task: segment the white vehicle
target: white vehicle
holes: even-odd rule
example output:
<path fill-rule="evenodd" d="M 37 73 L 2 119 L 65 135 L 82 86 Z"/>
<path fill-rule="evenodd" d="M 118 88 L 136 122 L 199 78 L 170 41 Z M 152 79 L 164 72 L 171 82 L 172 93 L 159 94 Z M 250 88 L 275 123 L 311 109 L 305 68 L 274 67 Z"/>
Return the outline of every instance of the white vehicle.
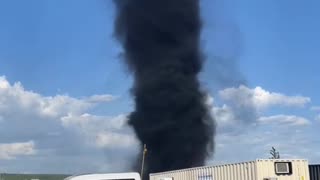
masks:
<path fill-rule="evenodd" d="M 140 176 L 139 173 L 108 173 L 106 174 L 89 174 L 83 175 L 71 176 L 64 179 L 65 180 L 140 180 Z"/>

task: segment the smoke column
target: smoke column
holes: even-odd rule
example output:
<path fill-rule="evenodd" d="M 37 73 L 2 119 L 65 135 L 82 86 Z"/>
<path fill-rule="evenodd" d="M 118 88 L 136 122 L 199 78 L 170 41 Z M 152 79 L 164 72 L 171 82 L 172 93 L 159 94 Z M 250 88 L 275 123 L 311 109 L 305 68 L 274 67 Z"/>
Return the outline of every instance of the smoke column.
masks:
<path fill-rule="evenodd" d="M 115 35 L 124 48 L 124 58 L 134 76 L 134 84 L 132 91 L 135 101 L 135 111 L 130 114 L 129 121 L 142 145 L 147 143 L 148 153 L 146 159 L 145 175 L 144 179 L 148 179 L 148 174 L 158 172 L 204 165 L 206 159 L 214 149 L 213 138 L 215 129 L 213 120 L 205 103 L 206 99 L 205 93 L 201 90 L 198 75 L 202 68 L 203 61 L 199 44 L 200 39 L 201 27 L 199 0 L 115 0 L 117 15 L 115 26 Z M 136 167 L 140 168 L 141 161 L 137 160 Z"/>

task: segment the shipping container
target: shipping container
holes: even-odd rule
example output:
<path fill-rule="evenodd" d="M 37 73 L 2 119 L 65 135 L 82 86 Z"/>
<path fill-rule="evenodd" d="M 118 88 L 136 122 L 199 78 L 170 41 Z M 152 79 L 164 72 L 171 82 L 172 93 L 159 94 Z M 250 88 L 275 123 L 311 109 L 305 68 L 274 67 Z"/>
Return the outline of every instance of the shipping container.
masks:
<path fill-rule="evenodd" d="M 310 180 L 320 180 L 320 164 L 316 165 L 309 165 L 309 171 L 310 173 L 309 172 L 310 176 Z"/>
<path fill-rule="evenodd" d="M 259 159 L 254 161 L 240 163 L 211 166 L 200 167 L 180 170 L 157 173 L 150 174 L 150 180 L 310 180 L 309 175 L 308 160 L 298 159 L 293 160 L 291 159 L 279 159 L 275 160 L 271 159 Z"/>

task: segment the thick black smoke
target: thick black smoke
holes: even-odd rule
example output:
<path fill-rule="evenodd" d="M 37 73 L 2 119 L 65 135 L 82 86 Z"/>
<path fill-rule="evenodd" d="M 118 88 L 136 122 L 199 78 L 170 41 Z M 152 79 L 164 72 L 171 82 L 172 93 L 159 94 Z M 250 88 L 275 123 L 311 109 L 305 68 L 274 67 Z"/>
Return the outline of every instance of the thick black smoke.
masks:
<path fill-rule="evenodd" d="M 203 61 L 199 44 L 201 27 L 199 0 L 114 0 L 117 8 L 116 35 L 124 48 L 125 59 L 134 75 L 134 86 L 132 90 L 135 100 L 135 111 L 129 116 L 129 123 L 134 129 L 137 136 L 142 144 L 147 144 L 148 150 L 145 175 L 151 173 L 203 165 L 213 149 L 214 124 L 205 102 L 206 98 L 205 93 L 201 91 L 198 79 L 198 74 L 201 70 Z"/>

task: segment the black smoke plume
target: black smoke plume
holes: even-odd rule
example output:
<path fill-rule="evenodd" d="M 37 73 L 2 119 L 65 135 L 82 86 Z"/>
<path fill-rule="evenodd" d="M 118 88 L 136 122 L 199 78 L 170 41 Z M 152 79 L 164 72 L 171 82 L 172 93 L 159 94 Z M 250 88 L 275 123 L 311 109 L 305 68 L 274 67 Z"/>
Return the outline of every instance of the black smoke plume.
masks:
<path fill-rule="evenodd" d="M 207 156 L 213 151 L 214 122 L 205 103 L 207 95 L 201 90 L 197 75 L 201 71 L 203 60 L 199 43 L 200 39 L 201 27 L 199 0 L 115 0 L 117 15 L 115 26 L 115 32 L 117 39 L 123 44 L 125 59 L 134 76 L 134 84 L 132 91 L 135 101 L 135 110 L 129 117 L 129 123 L 133 128 L 142 145 L 147 144 L 148 151 L 146 159 L 145 179 L 149 179 L 147 174 L 164 171 L 204 165 Z M 140 165 L 140 160 L 135 164 Z"/>

